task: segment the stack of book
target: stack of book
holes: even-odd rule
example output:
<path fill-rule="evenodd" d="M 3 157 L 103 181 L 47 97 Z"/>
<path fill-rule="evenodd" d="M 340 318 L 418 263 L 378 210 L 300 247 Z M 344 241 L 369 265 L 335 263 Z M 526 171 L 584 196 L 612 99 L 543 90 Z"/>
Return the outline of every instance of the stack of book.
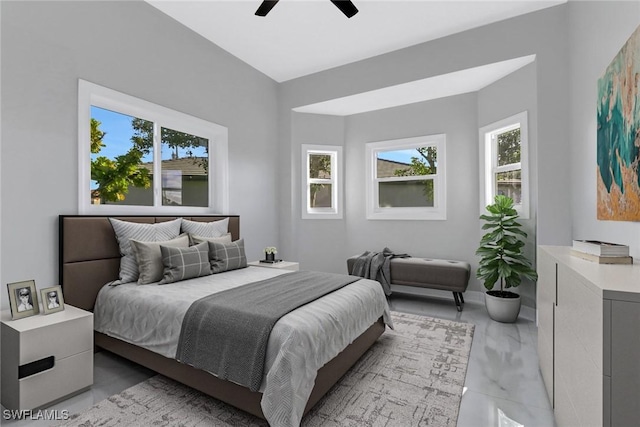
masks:
<path fill-rule="evenodd" d="M 593 240 L 573 240 L 573 244 L 571 254 L 580 258 L 604 264 L 633 264 L 633 258 L 629 254 L 629 247 L 624 245 Z"/>

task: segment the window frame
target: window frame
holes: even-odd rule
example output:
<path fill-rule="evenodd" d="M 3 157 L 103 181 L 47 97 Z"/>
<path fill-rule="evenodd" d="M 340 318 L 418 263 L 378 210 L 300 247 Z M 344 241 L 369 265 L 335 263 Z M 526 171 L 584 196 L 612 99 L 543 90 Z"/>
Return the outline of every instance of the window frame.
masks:
<path fill-rule="evenodd" d="M 222 214 L 227 214 L 229 210 L 228 147 L 228 129 L 223 126 L 182 113 L 93 83 L 79 79 L 78 88 L 78 210 L 79 214 L 98 214 L 102 215 L 119 214 L 143 214 L 158 213 L 179 215 L 216 212 Z M 154 202 L 153 206 L 109 204 L 91 204 L 91 181 L 90 123 L 92 106 L 154 122 L 153 169 L 153 184 Z M 209 140 L 208 152 L 210 169 L 213 173 L 208 174 L 208 206 L 162 206 L 162 170 L 160 128 L 166 128 L 195 135 Z"/>
<path fill-rule="evenodd" d="M 497 182 L 495 178 L 498 173 L 516 170 L 521 170 L 521 203 L 513 205 L 521 219 L 530 219 L 530 214 L 528 138 L 528 112 L 524 111 L 514 115 L 479 128 L 480 150 L 480 180 L 480 215 L 487 213 L 486 206 L 494 203 L 496 192 Z M 520 127 L 520 162 L 501 166 L 497 166 L 497 135 Z"/>
<path fill-rule="evenodd" d="M 367 206 L 366 215 L 369 220 L 447 220 L 446 155 L 446 134 L 435 134 L 422 136 L 366 143 L 366 202 Z M 434 179 L 434 207 L 391 207 L 384 208 L 379 206 L 379 186 L 380 180 L 377 176 L 377 154 L 380 152 L 419 148 L 427 146 L 435 146 L 437 151 L 437 173 L 432 175 L 409 177 L 385 178 L 384 181 L 400 181 Z"/>
<path fill-rule="evenodd" d="M 343 146 L 321 145 L 301 144 L 301 166 L 302 178 L 301 205 L 302 219 L 343 219 L 343 207 L 342 198 L 343 190 L 342 167 L 342 160 Z M 310 188 L 312 184 L 321 184 L 329 182 L 332 186 L 332 207 L 328 208 L 313 208 L 309 205 L 310 195 Z M 331 155 L 331 179 L 310 178 L 310 155 L 314 154 L 327 155 Z"/>

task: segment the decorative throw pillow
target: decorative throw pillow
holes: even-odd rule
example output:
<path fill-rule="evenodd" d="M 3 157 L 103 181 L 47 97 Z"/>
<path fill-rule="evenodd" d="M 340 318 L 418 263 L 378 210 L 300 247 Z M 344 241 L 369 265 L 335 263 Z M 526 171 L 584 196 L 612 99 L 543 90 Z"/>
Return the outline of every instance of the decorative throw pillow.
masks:
<path fill-rule="evenodd" d="M 148 284 L 160 281 L 163 277 L 163 267 L 162 256 L 160 246 L 180 247 L 185 248 L 189 247 L 189 237 L 186 233 L 174 239 L 166 241 L 152 242 L 146 242 L 130 239 L 131 248 L 137 262 L 139 273 L 138 284 Z"/>
<path fill-rule="evenodd" d="M 209 250 L 207 241 L 187 248 L 160 245 L 160 250 L 162 254 L 162 262 L 164 266 L 164 274 L 160 284 L 164 284 L 212 274 L 209 259 Z"/>
<path fill-rule="evenodd" d="M 225 218 L 221 220 L 210 222 L 193 221 L 184 219 L 182 221 L 182 230 L 187 233 L 209 238 L 222 236 L 228 233 L 229 218 Z"/>
<path fill-rule="evenodd" d="M 225 235 L 218 237 L 205 237 L 197 235 L 189 235 L 191 239 L 193 245 L 204 242 L 213 241 L 211 242 L 224 243 L 231 243 L 232 241 L 231 233 L 226 233 Z"/>
<path fill-rule="evenodd" d="M 243 239 L 239 239 L 239 240 L 229 243 L 208 242 L 211 267 L 212 273 L 218 273 L 231 270 L 243 268 L 247 267 L 247 260 L 246 258 Z"/>
<path fill-rule="evenodd" d="M 181 218 L 165 222 L 152 224 L 144 223 L 136 223 L 110 218 L 109 219 L 116 235 L 122 257 L 121 260 L 119 278 L 120 283 L 127 283 L 137 281 L 139 273 L 137 264 L 130 245 L 130 239 L 134 239 L 140 241 L 160 241 L 174 239 L 180 234 Z"/>

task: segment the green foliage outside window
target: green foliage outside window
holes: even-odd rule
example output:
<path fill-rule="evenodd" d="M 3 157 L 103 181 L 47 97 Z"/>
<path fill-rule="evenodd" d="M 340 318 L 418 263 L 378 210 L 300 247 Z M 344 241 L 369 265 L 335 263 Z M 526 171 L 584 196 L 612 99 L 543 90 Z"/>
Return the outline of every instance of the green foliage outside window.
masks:
<path fill-rule="evenodd" d="M 513 130 L 501 133 L 497 136 L 498 142 L 498 166 L 501 166 L 521 162 L 521 145 L 520 128 L 518 128 Z"/>
<path fill-rule="evenodd" d="M 113 160 L 103 156 L 99 156 L 91 161 L 91 179 L 97 183 L 98 187 L 96 191 L 102 203 L 120 201 L 124 200 L 130 186 L 149 188 L 151 184 L 149 173 L 147 169 L 141 166 L 141 160 L 144 154 L 135 144 L 126 154 L 117 156 Z M 99 129 L 101 123 L 91 117 L 91 154 L 98 154 L 105 145 L 102 138 L 107 134 Z"/>
<path fill-rule="evenodd" d="M 433 175 L 437 173 L 437 151 L 436 147 L 420 147 L 415 149 L 419 156 L 411 157 L 411 163 L 409 167 L 402 169 L 395 170 L 394 173 L 397 176 L 418 176 Z M 423 189 L 423 192 L 427 200 L 433 200 L 434 196 L 434 190 L 433 181 L 427 180 Z"/>
<path fill-rule="evenodd" d="M 309 157 L 309 178 L 331 179 L 331 155 L 327 154 L 311 154 Z M 330 184 L 312 184 L 309 189 L 310 193 L 310 207 L 317 207 L 317 197 L 320 192 L 330 186 Z"/>
<path fill-rule="evenodd" d="M 149 170 L 142 163 L 142 158 L 153 150 L 153 122 L 138 118 L 133 118 L 131 123 L 134 133 L 131 139 L 132 147 L 123 155 L 116 156 L 112 159 L 101 155 L 91 161 L 91 179 L 96 182 L 98 187 L 94 192 L 99 196 L 101 203 L 124 201 L 130 187 L 149 188 L 151 184 L 151 178 Z M 170 129 L 162 128 L 161 137 L 162 143 L 167 145 L 170 149 L 175 150 L 174 158 L 178 158 L 178 148 L 185 149 L 199 147 L 205 147 L 205 152 L 208 153 L 208 140 L 203 138 Z M 106 133 L 100 130 L 101 122 L 91 117 L 91 154 L 98 154 L 105 146 L 103 139 Z M 193 163 L 208 171 L 208 156 L 203 157 L 193 157 Z M 188 156 L 191 151 L 187 151 Z"/>

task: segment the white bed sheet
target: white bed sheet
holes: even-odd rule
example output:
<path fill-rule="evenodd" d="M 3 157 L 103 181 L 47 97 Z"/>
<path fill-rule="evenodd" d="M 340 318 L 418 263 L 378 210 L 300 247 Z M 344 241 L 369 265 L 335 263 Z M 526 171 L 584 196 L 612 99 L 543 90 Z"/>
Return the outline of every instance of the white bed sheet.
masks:
<path fill-rule="evenodd" d="M 381 316 L 387 324 L 391 325 L 389 308 L 381 285 L 375 281 L 362 279 L 308 304 L 282 317 L 275 325 L 269 339 L 265 364 L 265 372 L 260 390 L 263 394 L 261 405 L 264 415 L 271 426 L 298 426 L 313 386 L 318 369 L 331 360 Z M 245 284 L 287 273 L 287 271 L 250 266 L 246 268 L 166 285 L 149 285 L 123 284 L 115 287 L 105 286 L 99 293 L 94 310 L 94 327 L 97 331 L 158 353 L 166 357 L 175 358 L 183 318 L 190 305 L 196 300 L 208 295 Z"/>

